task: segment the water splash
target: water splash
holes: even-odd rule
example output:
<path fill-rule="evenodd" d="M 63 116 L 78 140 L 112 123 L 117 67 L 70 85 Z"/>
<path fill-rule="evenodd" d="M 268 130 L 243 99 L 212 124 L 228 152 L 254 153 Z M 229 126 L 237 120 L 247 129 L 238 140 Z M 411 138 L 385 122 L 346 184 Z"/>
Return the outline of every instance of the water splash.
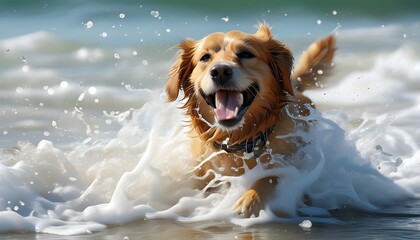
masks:
<path fill-rule="evenodd" d="M 160 13 L 159 12 L 159 11 L 154 10 L 149 13 L 153 16 L 153 17 L 158 18 Z"/>

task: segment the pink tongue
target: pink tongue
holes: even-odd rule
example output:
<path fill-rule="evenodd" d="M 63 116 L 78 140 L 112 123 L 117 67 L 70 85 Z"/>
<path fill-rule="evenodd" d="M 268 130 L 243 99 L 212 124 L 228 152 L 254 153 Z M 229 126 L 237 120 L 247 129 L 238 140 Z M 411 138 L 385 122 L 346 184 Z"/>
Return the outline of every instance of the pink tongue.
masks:
<path fill-rule="evenodd" d="M 237 115 L 236 108 L 240 109 L 241 103 L 240 105 L 239 99 L 241 92 L 229 91 L 221 90 L 216 92 L 215 98 L 216 106 L 215 112 L 216 116 L 219 121 L 235 119 Z"/>

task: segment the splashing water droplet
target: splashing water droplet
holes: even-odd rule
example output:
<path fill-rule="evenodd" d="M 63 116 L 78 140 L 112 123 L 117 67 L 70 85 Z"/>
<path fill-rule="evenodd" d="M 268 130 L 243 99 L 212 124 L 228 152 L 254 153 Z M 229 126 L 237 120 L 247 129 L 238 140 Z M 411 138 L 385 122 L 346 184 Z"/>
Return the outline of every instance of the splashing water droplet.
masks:
<path fill-rule="evenodd" d="M 303 228 L 307 229 L 312 227 L 312 222 L 309 220 L 305 220 L 298 225 L 302 228 Z"/>
<path fill-rule="evenodd" d="M 28 63 L 27 59 L 23 56 L 20 57 L 20 58 L 23 63 L 27 64 Z"/>
<path fill-rule="evenodd" d="M 316 22 L 319 26 L 322 22 L 322 21 L 318 19 Z"/>
<path fill-rule="evenodd" d="M 119 16 L 119 18 L 124 19 L 125 18 L 125 14 L 124 13 L 120 13 Z"/>
<path fill-rule="evenodd" d="M 230 21 L 229 20 L 229 17 L 227 16 L 220 19 L 226 22 Z"/>
<path fill-rule="evenodd" d="M 120 59 L 120 57 L 118 53 L 115 53 L 114 56 L 115 59 Z"/>
<path fill-rule="evenodd" d="M 101 37 L 105 38 L 109 35 L 105 32 L 102 32 L 100 35 Z"/>
<path fill-rule="evenodd" d="M 335 10 L 333 10 L 332 13 L 333 15 L 337 15 L 338 12 Z"/>
<path fill-rule="evenodd" d="M 64 89 L 68 87 L 69 85 L 67 81 L 62 81 L 60 84 L 60 88 Z"/>
<path fill-rule="evenodd" d="M 82 92 L 78 98 L 78 101 L 83 101 L 83 100 L 85 96 L 85 92 L 83 92 L 83 94 Z"/>
<path fill-rule="evenodd" d="M 89 94 L 93 95 L 96 94 L 97 90 L 95 87 L 90 87 L 88 90 Z"/>
<path fill-rule="evenodd" d="M 159 17 L 159 11 L 156 11 L 154 10 L 150 12 L 151 15 L 156 18 Z"/>
<path fill-rule="evenodd" d="M 316 72 L 320 75 L 324 74 L 322 73 L 324 72 L 320 69 Z"/>
<path fill-rule="evenodd" d="M 88 29 L 89 29 L 93 27 L 93 21 L 87 21 L 85 25 L 87 30 Z"/>

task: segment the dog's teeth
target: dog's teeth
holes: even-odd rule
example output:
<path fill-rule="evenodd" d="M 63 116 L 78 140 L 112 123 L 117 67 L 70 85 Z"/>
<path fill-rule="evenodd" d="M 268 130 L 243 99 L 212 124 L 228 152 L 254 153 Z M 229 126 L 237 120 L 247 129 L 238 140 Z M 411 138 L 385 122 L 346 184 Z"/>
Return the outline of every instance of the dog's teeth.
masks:
<path fill-rule="evenodd" d="M 239 108 L 237 106 L 235 109 L 234 115 L 237 116 L 239 111 Z"/>
<path fill-rule="evenodd" d="M 240 105 L 243 105 L 244 100 L 242 92 L 240 95 L 239 93 L 238 100 Z"/>

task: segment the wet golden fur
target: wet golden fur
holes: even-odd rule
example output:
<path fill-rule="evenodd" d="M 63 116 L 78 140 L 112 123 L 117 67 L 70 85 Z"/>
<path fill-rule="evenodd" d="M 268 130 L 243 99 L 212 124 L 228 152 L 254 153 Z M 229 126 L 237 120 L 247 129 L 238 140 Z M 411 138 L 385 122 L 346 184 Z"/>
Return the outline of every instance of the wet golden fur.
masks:
<path fill-rule="evenodd" d="M 165 87 L 168 101 L 175 101 L 183 90 L 185 103 L 182 107 L 190 118 L 192 144 L 191 149 L 200 166 L 195 174 L 201 179 L 197 184 L 197 188 L 211 190 L 215 172 L 228 176 L 238 176 L 244 173 L 244 167 L 251 169 L 255 167 L 258 162 L 268 163 L 270 159 L 270 154 L 259 154 L 270 151 L 277 154 L 292 155 L 301 144 L 300 139 L 286 138 L 279 139 L 274 136 L 287 134 L 299 127 L 306 128 L 310 125 L 302 120 L 296 120 L 293 116 L 309 114 L 313 106 L 312 102 L 299 91 L 313 84 L 311 75 L 314 69 L 327 70 L 333 56 L 335 48 L 335 39 L 330 36 L 311 45 L 303 55 L 292 78 L 293 57 L 290 51 L 284 44 L 273 38 L 269 26 L 262 23 L 255 34 L 249 34 L 238 31 L 233 31 L 225 33 L 213 33 L 198 41 L 190 39 L 185 40 L 178 45 L 180 50 L 178 59 L 173 65 L 170 72 L 170 78 Z M 259 89 L 258 93 L 244 116 L 241 124 L 231 129 L 218 125 L 214 115 L 213 109 L 209 106 L 200 93 L 202 89 L 211 88 L 212 84 L 208 77 L 211 67 L 220 62 L 226 62 L 235 69 L 233 73 L 239 76 L 235 81 L 240 85 L 254 83 L 258 85 Z M 256 181 L 233 206 L 234 211 L 247 217 L 253 215 L 258 216 L 260 209 L 264 208 L 264 204 L 273 197 L 273 188 L 279 179 L 272 177 L 267 177 Z M 221 151 L 213 146 L 214 141 L 220 144 L 224 142 L 230 145 L 234 145 L 249 141 L 253 141 L 258 135 L 265 134 L 268 130 L 272 131 L 268 137 L 269 146 L 261 146 L 254 158 L 244 160 L 240 158 L 243 153 L 220 153 L 214 156 L 211 161 L 201 162 L 215 152 Z M 242 59 L 237 56 L 240 51 L 251 51 L 255 57 Z M 208 54 L 211 58 L 207 61 L 199 61 L 203 54 Z M 293 83 L 291 79 L 300 79 Z M 267 167 L 276 167 L 274 163 Z"/>

